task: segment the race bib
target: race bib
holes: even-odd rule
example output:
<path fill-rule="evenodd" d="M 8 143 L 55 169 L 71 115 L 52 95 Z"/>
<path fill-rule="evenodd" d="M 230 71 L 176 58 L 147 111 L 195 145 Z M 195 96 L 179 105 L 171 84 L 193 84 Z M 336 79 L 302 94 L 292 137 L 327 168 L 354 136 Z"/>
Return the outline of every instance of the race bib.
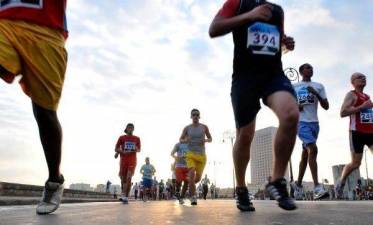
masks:
<path fill-rule="evenodd" d="M 13 7 L 17 7 L 34 8 L 39 9 L 43 8 L 43 0 L 0 0 L 0 11 L 9 8 Z"/>
<path fill-rule="evenodd" d="M 124 141 L 123 147 L 124 149 L 123 150 L 127 152 L 135 151 L 136 144 L 135 143 L 135 142 L 126 141 L 125 143 Z"/>
<path fill-rule="evenodd" d="M 299 103 L 301 105 L 314 104 L 315 102 L 315 96 L 307 90 L 307 87 L 302 87 L 301 89 L 297 91 L 298 104 Z"/>
<path fill-rule="evenodd" d="M 265 23 L 260 22 L 256 22 L 248 28 L 248 33 L 247 48 L 252 49 L 252 53 L 254 54 L 261 55 L 269 55 L 273 56 L 277 54 L 279 52 L 280 48 L 280 33 L 277 27 L 276 26 Z"/>
<path fill-rule="evenodd" d="M 360 117 L 361 123 L 366 124 L 373 124 L 373 108 L 368 108 L 370 109 L 365 109 L 360 112 Z"/>

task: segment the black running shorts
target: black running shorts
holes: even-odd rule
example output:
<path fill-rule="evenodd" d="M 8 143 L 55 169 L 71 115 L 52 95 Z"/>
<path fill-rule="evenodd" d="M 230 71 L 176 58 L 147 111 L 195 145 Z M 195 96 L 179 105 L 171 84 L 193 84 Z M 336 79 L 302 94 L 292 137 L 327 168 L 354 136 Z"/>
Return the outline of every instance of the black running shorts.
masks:
<path fill-rule="evenodd" d="M 236 128 L 240 128 L 248 124 L 254 120 L 261 107 L 260 104 L 260 99 L 262 99 L 265 105 L 267 97 L 276 92 L 281 91 L 286 91 L 292 94 L 296 99 L 296 95 L 291 83 L 282 71 L 275 73 L 275 75 L 267 73 L 257 74 L 233 75 L 233 78 L 231 90 L 231 98 L 235 119 L 236 124 Z"/>
<path fill-rule="evenodd" d="M 364 149 L 364 147 L 365 145 L 372 149 L 373 147 L 373 133 L 363 133 L 355 131 L 350 131 L 350 147 L 351 151 L 358 154 L 362 154 Z"/>

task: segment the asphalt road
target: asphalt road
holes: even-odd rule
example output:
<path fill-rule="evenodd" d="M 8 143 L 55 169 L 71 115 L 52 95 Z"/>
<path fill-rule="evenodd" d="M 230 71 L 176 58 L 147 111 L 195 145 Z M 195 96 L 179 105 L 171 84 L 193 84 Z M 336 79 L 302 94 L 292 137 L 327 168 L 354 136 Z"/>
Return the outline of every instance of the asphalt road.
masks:
<path fill-rule="evenodd" d="M 373 201 L 335 202 L 331 201 L 325 202 L 298 202 L 298 210 L 290 212 L 285 211 L 281 209 L 272 201 L 254 201 L 256 212 L 247 213 L 243 213 L 237 210 L 235 206 L 235 202 L 231 200 L 211 200 L 203 201 L 199 200 L 198 206 L 193 207 L 188 203 L 181 206 L 175 201 L 149 202 L 130 202 L 129 206 L 118 202 L 112 203 L 63 204 L 60 209 L 53 214 L 45 216 L 39 216 L 35 214 L 35 206 L 24 206 L 0 207 L 0 225 L 32 225 L 36 224 L 45 225 L 96 225 L 100 224 L 109 225 L 128 225 L 126 224 L 147 225 L 181 224 L 192 225 L 200 224 L 217 225 L 236 225 L 240 224 L 271 225 L 342 225 L 373 225 Z"/>

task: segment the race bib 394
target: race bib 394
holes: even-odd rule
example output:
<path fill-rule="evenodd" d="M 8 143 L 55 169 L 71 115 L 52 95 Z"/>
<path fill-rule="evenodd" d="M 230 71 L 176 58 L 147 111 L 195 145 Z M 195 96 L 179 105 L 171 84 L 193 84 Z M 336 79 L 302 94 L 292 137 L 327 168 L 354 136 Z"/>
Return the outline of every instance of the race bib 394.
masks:
<path fill-rule="evenodd" d="M 265 23 L 260 22 L 256 22 L 248 28 L 248 32 L 247 47 L 248 48 L 252 49 L 252 53 L 254 54 L 261 55 L 269 55 L 273 56 L 277 54 L 279 52 L 280 48 L 280 33 L 277 27 L 276 26 Z"/>

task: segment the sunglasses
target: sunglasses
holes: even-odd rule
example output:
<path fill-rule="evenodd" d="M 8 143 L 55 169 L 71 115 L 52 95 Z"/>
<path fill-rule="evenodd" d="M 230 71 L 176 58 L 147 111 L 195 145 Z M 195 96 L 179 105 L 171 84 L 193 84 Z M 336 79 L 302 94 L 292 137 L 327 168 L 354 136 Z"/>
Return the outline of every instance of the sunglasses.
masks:
<path fill-rule="evenodd" d="M 201 115 L 197 113 L 193 113 L 192 115 L 193 117 L 195 116 L 199 116 Z"/>
<path fill-rule="evenodd" d="M 366 79 L 366 76 L 358 76 L 354 79 Z"/>
<path fill-rule="evenodd" d="M 309 65 L 303 67 L 306 69 L 313 69 L 313 67 L 311 66 L 307 66 Z"/>

